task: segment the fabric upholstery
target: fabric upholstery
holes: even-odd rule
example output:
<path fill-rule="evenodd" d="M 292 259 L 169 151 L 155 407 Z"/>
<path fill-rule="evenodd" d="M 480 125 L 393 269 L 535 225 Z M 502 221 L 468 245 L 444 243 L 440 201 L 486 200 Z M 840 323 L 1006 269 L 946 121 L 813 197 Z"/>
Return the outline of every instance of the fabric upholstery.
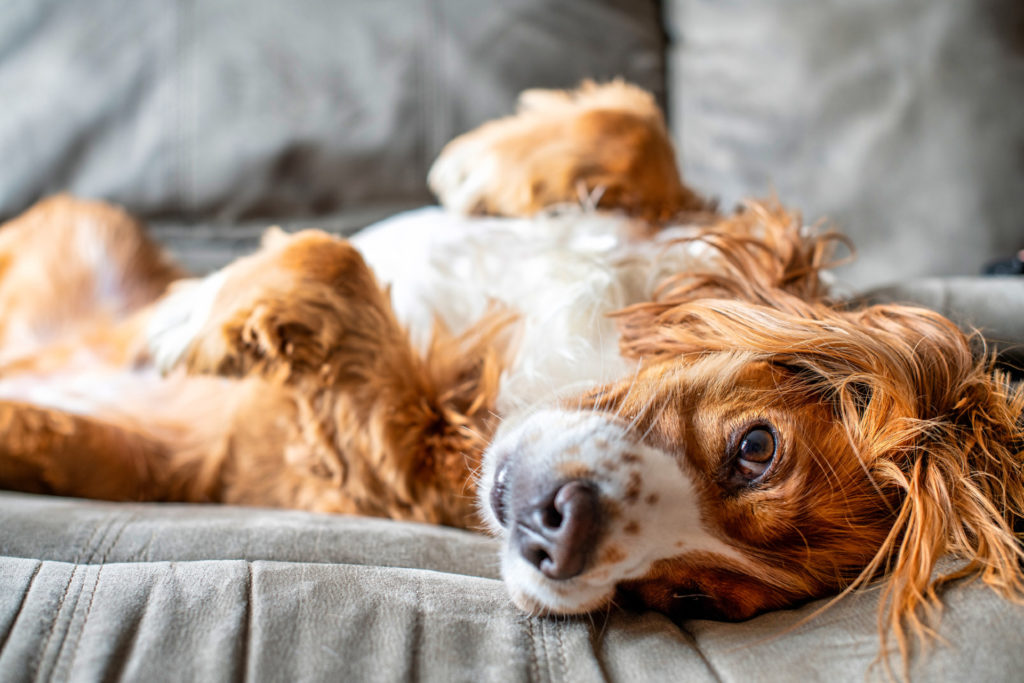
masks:
<path fill-rule="evenodd" d="M 518 92 L 529 87 L 571 87 L 585 77 L 601 79 L 623 76 L 664 96 L 664 37 L 655 0 L 527 0 L 477 2 L 470 0 L 300 0 L 284 3 L 225 0 L 207 4 L 181 0 L 76 0 L 9 0 L 0 14 L 0 89 L 4 102 L 0 125 L 0 158 L 18 161 L 0 165 L 0 217 L 11 217 L 42 195 L 63 190 L 114 201 L 145 217 L 181 219 L 300 218 L 363 208 L 431 202 L 425 183 L 426 170 L 446 141 L 488 119 L 511 112 Z"/>
<path fill-rule="evenodd" d="M 665 4 L 672 44 L 669 62 L 670 110 L 687 180 L 701 190 L 721 197 L 726 208 L 745 197 L 776 193 L 787 204 L 802 209 L 809 223 L 826 217 L 852 237 L 860 256 L 840 274 L 852 286 L 863 287 L 923 276 L 978 274 L 986 261 L 1008 257 L 1024 246 L 1024 58 L 1024 4 L 1016 0 L 921 0 L 834 2 L 815 0 L 671 0 Z"/>
<path fill-rule="evenodd" d="M 112 680 L 306 680 L 571 681 L 608 679 L 625 681 L 676 680 L 694 681 L 883 680 L 884 668 L 871 665 L 878 652 L 874 593 L 857 594 L 809 620 L 825 603 L 768 614 L 740 624 L 695 620 L 674 624 L 660 614 L 617 610 L 590 618 L 526 617 L 512 607 L 496 574 L 496 543 L 476 534 L 418 524 L 246 508 L 103 503 L 0 493 L 0 680 Z M 1024 606 L 1010 605 L 976 584 L 949 590 L 939 632 L 947 639 L 913 661 L 915 680 L 1013 680 L 1024 664 L 1018 636 L 1024 626 Z"/>

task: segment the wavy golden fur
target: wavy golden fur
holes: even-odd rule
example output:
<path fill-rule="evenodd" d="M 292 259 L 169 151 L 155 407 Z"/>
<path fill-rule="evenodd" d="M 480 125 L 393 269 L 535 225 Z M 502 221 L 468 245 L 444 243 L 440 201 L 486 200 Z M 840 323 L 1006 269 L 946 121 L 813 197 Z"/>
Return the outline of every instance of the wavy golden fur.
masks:
<path fill-rule="evenodd" d="M 817 273 L 828 253 L 829 234 L 813 239 L 798 239 L 791 219 L 760 204 L 751 209 L 769 230 L 763 239 L 735 238 L 712 229 L 704 237 L 727 257 L 729 267 L 724 274 L 681 273 L 663 284 L 655 300 L 620 312 L 623 353 L 651 362 L 720 353 L 742 353 L 792 372 L 796 384 L 790 387 L 808 401 L 824 396 L 845 434 L 845 439 L 874 490 L 846 505 L 869 511 L 885 533 L 851 553 L 859 561 L 836 577 L 821 577 L 846 592 L 885 576 L 879 626 L 882 635 L 892 632 L 905 659 L 908 649 L 906 629 L 924 640 L 932 631 L 927 618 L 941 610 L 940 588 L 953 580 L 975 575 L 1007 598 L 1019 602 L 1024 594 L 1020 529 L 1024 514 L 1024 385 L 1014 388 L 977 332 L 967 335 L 939 313 L 911 306 L 881 305 L 849 310 L 843 303 L 824 303 Z M 933 577 L 937 560 L 948 554 L 965 560 L 953 573 Z M 835 469 L 841 458 L 831 459 L 832 476 L 860 475 Z M 818 566 L 828 572 L 835 568 L 826 561 Z"/>

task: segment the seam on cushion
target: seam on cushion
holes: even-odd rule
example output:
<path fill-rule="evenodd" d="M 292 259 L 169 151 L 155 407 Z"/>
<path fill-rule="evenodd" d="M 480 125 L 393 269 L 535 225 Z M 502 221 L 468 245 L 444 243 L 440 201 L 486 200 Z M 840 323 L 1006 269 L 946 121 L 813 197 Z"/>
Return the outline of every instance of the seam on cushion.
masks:
<path fill-rule="evenodd" d="M 719 672 L 711 660 L 706 654 L 693 633 L 681 625 L 677 624 L 678 629 L 687 636 L 692 643 L 695 650 L 702 661 L 706 666 L 713 679 L 719 683 L 723 683 L 725 679 Z"/>
<path fill-rule="evenodd" d="M 545 679 L 549 681 L 555 681 L 556 679 L 552 656 L 549 650 L 550 628 L 550 624 L 547 619 L 542 617 L 539 620 L 541 636 L 540 641 L 543 648 L 543 653 L 544 667 L 546 674 Z"/>
<path fill-rule="evenodd" d="M 412 610 L 412 623 L 409 629 L 411 636 L 409 669 L 406 673 L 406 680 L 415 681 L 424 679 L 420 671 L 419 661 L 423 651 L 423 614 L 421 609 Z M 413 585 L 414 603 L 420 607 L 423 603 L 421 585 L 419 581 L 415 581 Z"/>
<path fill-rule="evenodd" d="M 42 647 L 38 650 L 37 655 L 32 661 L 30 668 L 31 674 L 28 678 L 38 680 L 40 671 L 46 653 L 54 636 L 57 624 L 70 588 L 79 569 L 82 565 L 75 564 L 72 569 L 51 621 L 48 634 L 45 642 Z"/>
<path fill-rule="evenodd" d="M 538 642 L 534 627 L 534 619 L 530 617 L 526 617 L 526 622 L 530 645 L 531 679 L 535 681 L 540 681 L 540 668 L 538 652 Z"/>
<path fill-rule="evenodd" d="M 358 567 L 377 569 L 390 569 L 426 572 L 496 583 L 501 583 L 502 579 L 428 568 L 378 564 L 366 564 L 351 562 L 334 562 L 296 559 L 292 560 L 259 557 L 255 558 L 235 557 L 199 557 L 186 559 L 127 559 L 101 562 L 104 564 L 175 564 L 207 562 L 261 562 L 286 565 L 312 565 Z M 92 562 L 61 559 L 46 559 L 37 557 L 6 554 L 2 554 L 0 558 L 9 558 L 87 567 L 99 565 L 100 561 Z"/>
<path fill-rule="evenodd" d="M 89 593 L 89 599 L 76 634 L 74 636 L 74 641 L 68 657 L 65 661 L 71 670 L 77 655 L 82 635 L 85 629 L 93 604 L 100 577 L 108 556 L 115 547 L 126 529 L 137 516 L 135 513 L 129 513 L 126 517 L 122 517 L 120 529 L 113 536 L 99 560 L 94 578 Z M 60 656 L 68 640 L 66 636 L 57 655 L 57 667 L 54 673 L 54 678 L 61 678 L 57 675 L 64 672 L 65 667 Z M 69 632 L 73 625 L 78 603 L 81 596 L 80 592 L 69 622 Z"/>
<path fill-rule="evenodd" d="M 102 529 L 105 533 L 108 526 L 111 515 L 108 514 L 94 526 L 92 531 L 82 547 L 76 551 L 75 557 L 72 563 L 77 564 L 89 561 L 93 554 L 93 548 L 92 544 L 97 535 Z M 80 551 L 88 551 L 88 556 L 83 557 Z"/>
<path fill-rule="evenodd" d="M 550 664 L 547 655 L 547 646 L 545 638 L 546 635 L 544 622 L 538 619 L 536 622 L 537 628 L 535 632 L 536 636 L 536 650 L 538 654 L 537 661 L 538 681 L 544 680 L 551 681 L 550 668 Z M 543 667 L 540 663 L 543 662 Z"/>
<path fill-rule="evenodd" d="M 10 628 L 3 638 L 0 642 L 0 653 L 2 653 L 5 646 L 18 621 L 27 601 L 28 596 L 32 589 L 35 581 L 43 565 L 43 561 L 37 560 L 35 568 L 30 578 L 21 600 L 12 620 Z"/>
<path fill-rule="evenodd" d="M 568 680 L 568 670 L 567 659 L 563 637 L 563 628 L 555 628 L 555 636 L 557 644 L 562 681 Z"/>
<path fill-rule="evenodd" d="M 270 557 L 196 557 L 183 560 L 179 559 L 164 559 L 142 558 L 134 556 L 109 562 L 104 559 L 102 564 L 137 564 L 208 562 L 265 562 L 281 564 L 312 565 L 341 566 L 390 569 L 428 572 L 485 581 L 501 583 L 502 579 L 439 569 L 382 564 L 369 564 L 354 562 L 290 559 L 277 559 Z M 7 553 L 0 556 L 4 557 L 62 564 L 71 564 L 85 567 L 102 563 L 89 560 L 41 558 L 37 556 L 21 555 Z"/>
<path fill-rule="evenodd" d="M 242 650 L 240 660 L 240 667 L 238 680 L 244 681 L 248 679 L 249 664 L 250 642 L 252 635 L 253 609 L 253 580 L 252 563 L 246 560 L 246 569 L 247 573 L 246 584 L 246 601 L 245 628 L 242 639 Z"/>
<path fill-rule="evenodd" d="M 104 565 L 88 565 L 85 569 L 91 569 L 95 566 L 96 570 L 89 594 L 89 599 L 82 622 L 74 636 L 69 633 L 72 629 L 84 589 L 79 591 L 69 617 L 67 629 L 56 654 L 53 670 L 49 677 L 52 680 L 68 680 L 67 671 L 77 651 L 82 632 L 85 626 L 85 621 L 92 606 L 96 587 Z M 61 657 L 72 636 L 74 642 L 69 657 L 65 659 Z"/>

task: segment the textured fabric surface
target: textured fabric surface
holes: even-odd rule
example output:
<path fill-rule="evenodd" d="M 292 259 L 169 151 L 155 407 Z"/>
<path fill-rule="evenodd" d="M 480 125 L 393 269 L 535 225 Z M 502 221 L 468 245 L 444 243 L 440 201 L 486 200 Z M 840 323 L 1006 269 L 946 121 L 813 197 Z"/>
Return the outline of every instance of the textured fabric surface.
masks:
<path fill-rule="evenodd" d="M 856 681 L 884 679 L 884 670 L 871 666 L 878 652 L 874 592 L 856 595 L 805 622 L 823 603 L 777 612 L 738 624 L 694 620 L 675 625 L 661 615 L 620 610 L 588 618 L 557 619 L 522 616 L 509 602 L 495 572 L 496 546 L 490 539 L 455 530 L 392 521 L 227 507 L 111 504 L 0 493 L 0 680 L 111 680 L 312 680 L 565 681 L 598 680 L 772 681 L 803 680 Z M 913 676 L 920 680 L 1016 681 L 1024 664 L 1018 636 L 1024 626 L 1024 607 L 1011 605 L 976 584 L 950 590 L 940 630 L 947 642 L 914 659 Z"/>
<path fill-rule="evenodd" d="M 277 2 L 161 0 L 6 0 L 0 13 L 0 92 L 4 97 L 0 128 L 0 158 L 18 161 L 0 166 L 0 217 L 10 217 L 44 194 L 62 190 L 112 200 L 141 215 L 195 218 L 297 217 L 319 215 L 371 205 L 431 201 L 425 182 L 427 168 L 446 141 L 484 121 L 511 112 L 517 92 L 529 87 L 569 87 L 588 77 L 607 79 L 620 74 L 662 95 L 664 42 L 655 0 L 370 0 Z"/>
<path fill-rule="evenodd" d="M 746 196 L 761 196 L 775 191 L 786 204 L 802 209 L 810 222 L 826 216 L 852 237 L 860 256 L 841 276 L 860 287 L 919 276 L 978 274 L 985 261 L 1008 257 L 1024 246 L 1024 3 L 1014 0 L 860 0 L 853 2 L 810 0 L 668 0 L 666 13 L 673 46 L 669 60 L 670 110 L 687 180 L 699 189 L 721 197 L 726 207 Z"/>

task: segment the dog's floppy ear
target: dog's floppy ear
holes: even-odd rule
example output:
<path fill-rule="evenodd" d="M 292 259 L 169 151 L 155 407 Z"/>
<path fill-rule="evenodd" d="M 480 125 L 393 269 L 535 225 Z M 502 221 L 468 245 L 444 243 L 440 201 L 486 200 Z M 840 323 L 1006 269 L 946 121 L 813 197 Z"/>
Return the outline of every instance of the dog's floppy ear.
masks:
<path fill-rule="evenodd" d="M 645 338 L 652 328 L 660 325 L 659 317 L 684 303 L 706 299 L 727 299 L 767 305 L 778 310 L 813 317 L 815 308 L 826 296 L 827 288 L 821 276 L 822 271 L 841 263 L 832 257 L 838 243 L 853 249 L 845 237 L 833 231 L 820 231 L 804 226 L 799 213 L 790 211 L 776 201 L 749 201 L 742 210 L 693 230 L 691 235 L 676 240 L 669 248 L 702 249 L 701 261 L 707 265 L 706 271 L 696 267 L 673 275 L 660 283 L 651 301 L 631 307 L 619 314 L 625 341 Z M 628 343 L 623 346 L 623 352 L 636 351 Z"/>
<path fill-rule="evenodd" d="M 879 306 L 845 312 L 820 304 L 806 304 L 793 313 L 768 304 L 726 299 L 696 299 L 652 312 L 641 307 L 622 314 L 624 326 L 623 348 L 630 355 L 663 358 L 739 351 L 795 370 L 795 376 L 810 391 L 830 399 L 856 453 L 892 511 L 893 530 L 855 585 L 885 574 L 889 575 L 880 627 L 895 632 L 901 651 L 906 652 L 905 628 L 922 637 L 930 632 L 921 612 L 935 612 L 939 605 L 936 588 L 954 578 L 975 574 L 1006 597 L 1024 596 L 1024 579 L 1020 564 L 1024 557 L 1014 528 L 1024 517 L 1024 389 L 1013 389 L 978 343 L 938 313 L 908 306 Z M 933 579 L 934 562 L 945 554 L 957 554 L 968 561 L 961 571 Z"/>

